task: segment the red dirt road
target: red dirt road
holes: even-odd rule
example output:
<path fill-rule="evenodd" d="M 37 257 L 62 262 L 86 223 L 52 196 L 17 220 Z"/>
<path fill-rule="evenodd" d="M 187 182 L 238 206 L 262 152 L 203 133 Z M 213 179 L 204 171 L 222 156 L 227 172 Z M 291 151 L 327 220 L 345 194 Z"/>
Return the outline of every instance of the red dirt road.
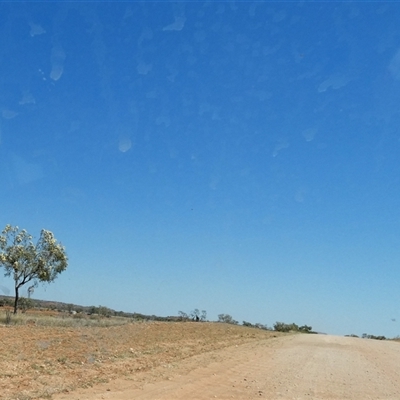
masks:
<path fill-rule="evenodd" d="M 164 365 L 153 370 L 131 375 L 130 380 L 122 380 L 114 381 L 91 388 L 53 396 L 54 400 L 86 400 L 111 399 L 128 400 L 216 399 L 351 399 L 356 400 L 375 399 L 400 399 L 400 343 L 394 342 L 320 335 L 292 335 L 247 343 L 194 356 L 171 365 Z"/>

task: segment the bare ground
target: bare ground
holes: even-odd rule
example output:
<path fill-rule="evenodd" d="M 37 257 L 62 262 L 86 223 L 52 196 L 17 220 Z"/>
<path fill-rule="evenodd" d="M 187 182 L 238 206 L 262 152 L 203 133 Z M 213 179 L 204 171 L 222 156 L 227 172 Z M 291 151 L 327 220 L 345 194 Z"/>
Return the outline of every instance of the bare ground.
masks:
<path fill-rule="evenodd" d="M 144 323 L 111 328 L 67 329 L 41 329 L 35 327 L 0 328 L 1 355 L 5 349 L 11 350 L 8 360 L 0 359 L 0 397 L 9 399 L 49 398 L 51 393 L 54 400 L 140 399 L 144 400 L 167 399 L 311 399 L 400 399 L 400 344 L 393 341 L 382 341 L 321 335 L 280 335 L 255 329 L 218 324 L 174 323 Z M 15 353 L 18 346 L 22 346 L 22 351 Z M 20 332 L 28 328 L 32 331 Z"/>
<path fill-rule="evenodd" d="M 90 390 L 80 391 L 70 396 L 58 396 L 57 400 L 132 399 L 150 400 L 161 399 L 261 399 L 352 399 L 356 400 L 375 399 L 400 399 L 400 347 L 398 343 L 388 341 L 384 342 L 363 339 L 316 335 L 294 335 L 268 340 L 261 340 L 199 355 L 183 361 L 160 380 L 154 372 L 135 377 L 130 381 L 116 381 Z"/>

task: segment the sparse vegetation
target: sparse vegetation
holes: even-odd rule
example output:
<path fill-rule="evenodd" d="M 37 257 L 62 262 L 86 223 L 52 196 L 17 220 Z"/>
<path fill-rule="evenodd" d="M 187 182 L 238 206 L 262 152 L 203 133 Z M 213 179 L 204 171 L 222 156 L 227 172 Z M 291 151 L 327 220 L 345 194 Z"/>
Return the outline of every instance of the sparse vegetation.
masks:
<path fill-rule="evenodd" d="M 121 325 L 133 322 L 133 320 L 128 318 L 120 317 L 105 318 L 100 316 L 90 316 L 82 314 L 70 315 L 63 313 L 53 315 L 44 313 L 37 312 L 31 314 L 25 313 L 14 315 L 12 316 L 11 310 L 6 310 L 3 318 L 0 318 L 0 323 L 7 325 L 31 325 L 53 327 L 107 327 Z"/>
<path fill-rule="evenodd" d="M 185 321 L 189 320 L 189 318 L 188 314 L 182 311 L 178 311 L 178 314 L 181 321 Z"/>

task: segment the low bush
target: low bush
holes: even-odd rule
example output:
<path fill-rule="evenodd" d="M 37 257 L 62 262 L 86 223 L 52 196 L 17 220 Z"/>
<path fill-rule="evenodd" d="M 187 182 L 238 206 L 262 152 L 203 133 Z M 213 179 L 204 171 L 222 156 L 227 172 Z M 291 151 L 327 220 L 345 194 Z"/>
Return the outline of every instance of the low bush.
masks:
<path fill-rule="evenodd" d="M 273 327 L 275 331 L 284 332 L 291 332 L 312 333 L 316 333 L 312 331 L 312 326 L 310 326 L 304 325 L 299 327 L 298 325 L 294 323 L 288 324 L 281 322 L 276 322 Z"/>
<path fill-rule="evenodd" d="M 238 321 L 234 320 L 231 315 L 227 314 L 219 314 L 218 317 L 218 322 L 226 323 L 230 324 L 234 324 L 237 325 L 238 323 Z"/>

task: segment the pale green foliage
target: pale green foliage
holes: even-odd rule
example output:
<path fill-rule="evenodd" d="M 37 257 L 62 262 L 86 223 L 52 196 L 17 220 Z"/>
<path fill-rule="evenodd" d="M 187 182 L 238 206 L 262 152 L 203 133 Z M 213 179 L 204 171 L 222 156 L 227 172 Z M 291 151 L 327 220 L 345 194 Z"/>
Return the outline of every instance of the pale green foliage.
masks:
<path fill-rule="evenodd" d="M 99 306 L 98 309 L 98 314 L 105 317 L 111 317 L 113 313 L 113 311 L 112 310 L 108 308 L 103 306 Z"/>
<path fill-rule="evenodd" d="M 237 325 L 238 323 L 238 321 L 234 320 L 231 315 L 227 314 L 219 314 L 218 317 L 218 322 L 233 324 Z"/>
<path fill-rule="evenodd" d="M 35 246 L 32 241 L 32 236 L 24 229 L 21 230 L 16 226 L 7 225 L 0 236 L 0 266 L 3 266 L 5 270 L 5 276 L 10 276 L 14 279 L 15 285 L 15 296 L 14 313 L 17 313 L 18 299 L 18 291 L 20 287 L 31 281 L 36 285 L 40 282 L 52 282 L 62 272 L 67 268 L 68 262 L 64 247 L 57 242 L 52 232 L 43 229 Z"/>

